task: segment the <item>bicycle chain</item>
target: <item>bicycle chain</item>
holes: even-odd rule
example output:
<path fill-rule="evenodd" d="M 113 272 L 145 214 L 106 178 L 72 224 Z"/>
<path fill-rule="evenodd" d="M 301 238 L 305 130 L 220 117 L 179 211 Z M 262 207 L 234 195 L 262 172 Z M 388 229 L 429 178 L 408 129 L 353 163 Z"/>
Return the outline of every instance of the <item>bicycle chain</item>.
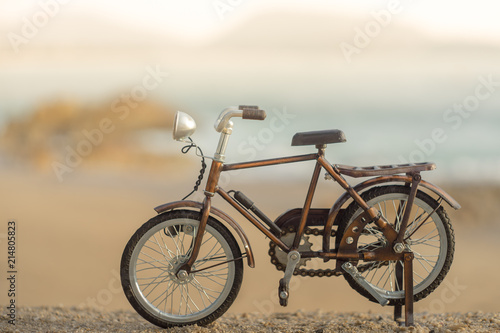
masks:
<path fill-rule="evenodd" d="M 330 277 L 338 274 L 335 270 L 329 269 L 295 269 L 293 275 L 297 275 L 313 277 Z M 286 265 L 283 265 L 276 256 L 276 244 L 271 241 L 270 244 L 270 248 L 268 252 L 271 258 L 271 263 L 275 266 L 277 270 L 281 271 L 285 271 Z M 378 266 L 387 266 L 389 263 L 389 261 L 385 261 L 381 263 L 380 262 L 372 262 L 365 264 L 357 265 L 358 272 L 362 273 L 369 269 L 377 263 L 379 263 Z M 311 228 L 306 227 L 304 231 L 304 235 L 311 235 L 316 236 L 323 235 L 323 230 L 319 229 Z M 282 233 L 282 237 L 283 236 L 289 233 L 296 233 L 296 227 L 289 227 L 286 231 Z M 336 231 L 332 229 L 331 236 L 332 238 L 336 236 Z"/>

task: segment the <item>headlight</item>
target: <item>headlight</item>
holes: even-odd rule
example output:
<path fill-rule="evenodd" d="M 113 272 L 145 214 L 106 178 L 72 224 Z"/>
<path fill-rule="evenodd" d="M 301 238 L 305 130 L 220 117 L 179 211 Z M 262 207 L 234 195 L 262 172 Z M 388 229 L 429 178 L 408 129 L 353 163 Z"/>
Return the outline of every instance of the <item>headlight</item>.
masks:
<path fill-rule="evenodd" d="M 184 141 L 195 132 L 196 128 L 196 124 L 192 117 L 185 113 L 177 110 L 174 121 L 173 134 L 173 139 L 177 141 Z"/>

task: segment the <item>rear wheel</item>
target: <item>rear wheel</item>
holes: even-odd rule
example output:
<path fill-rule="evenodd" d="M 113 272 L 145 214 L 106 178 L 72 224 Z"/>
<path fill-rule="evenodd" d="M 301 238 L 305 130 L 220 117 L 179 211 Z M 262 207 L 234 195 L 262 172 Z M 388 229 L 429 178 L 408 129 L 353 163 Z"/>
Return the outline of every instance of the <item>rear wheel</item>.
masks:
<path fill-rule="evenodd" d="M 413 269 L 414 295 L 414 302 L 423 299 L 436 289 L 449 271 L 453 259 L 454 249 L 454 233 L 449 219 L 444 209 L 440 207 L 438 202 L 424 192 L 418 191 L 413 205 L 405 234 L 405 240 L 414 254 Z M 376 291 L 388 299 L 391 305 L 404 304 L 404 294 L 403 287 L 396 277 L 396 269 L 397 265 L 404 267 L 403 261 L 378 261 L 376 262 L 359 262 L 357 267 L 360 272 Z M 398 232 L 410 191 L 410 187 L 393 185 L 372 188 L 361 195 L 371 208 L 375 207 Z M 369 224 L 365 228 L 358 240 L 358 252 L 371 251 L 388 245 L 382 232 L 373 224 Z M 363 211 L 354 201 L 347 209 L 343 219 L 339 224 L 337 239 L 339 244 L 346 229 Z M 343 274 L 352 288 L 376 303 L 374 298 L 348 274 Z"/>
<path fill-rule="evenodd" d="M 126 297 L 137 312 L 148 321 L 163 328 L 188 325 L 206 325 L 217 319 L 228 309 L 235 299 L 242 283 L 243 269 L 240 250 L 236 241 L 226 227 L 213 218 L 209 217 L 198 257 L 191 269 L 191 273 L 178 277 L 175 273 L 189 259 L 201 217 L 199 212 L 176 210 L 156 216 L 139 228 L 129 241 L 123 253 L 121 264 L 121 274 L 122 284 Z"/>

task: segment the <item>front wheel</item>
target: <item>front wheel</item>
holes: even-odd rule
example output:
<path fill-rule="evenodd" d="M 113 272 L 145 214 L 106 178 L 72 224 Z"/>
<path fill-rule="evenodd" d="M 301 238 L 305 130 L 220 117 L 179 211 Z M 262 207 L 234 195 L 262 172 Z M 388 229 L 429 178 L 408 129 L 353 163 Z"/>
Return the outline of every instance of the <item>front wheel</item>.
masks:
<path fill-rule="evenodd" d="M 438 202 L 424 192 L 418 191 L 413 205 L 405 234 L 405 240 L 414 254 L 413 267 L 414 301 L 423 299 L 436 289 L 449 271 L 453 259 L 454 249 L 454 233 L 448 216 Z M 403 287 L 396 275 L 396 268 L 399 264 L 402 270 L 404 266 L 403 261 L 375 261 L 373 262 L 360 262 L 357 266 L 358 270 L 370 285 L 380 294 L 389 300 L 391 305 L 404 304 L 404 294 Z M 397 232 L 399 230 L 410 191 L 410 187 L 393 185 L 373 188 L 363 193 L 362 197 L 370 207 L 376 208 L 392 226 Z M 383 233 L 373 224 L 369 224 L 364 229 L 358 240 L 358 252 L 371 251 L 388 245 Z M 346 229 L 363 211 L 355 201 L 349 205 L 338 229 L 337 240 L 339 244 Z M 374 298 L 348 274 L 343 274 L 350 286 L 362 295 L 375 302 Z"/>
<path fill-rule="evenodd" d="M 213 218 L 209 217 L 198 257 L 191 269 L 191 273 L 181 277 L 175 275 L 176 271 L 189 259 L 201 217 L 199 212 L 184 210 L 175 210 L 154 217 L 137 230 L 126 246 L 121 261 L 121 273 L 122 287 L 129 302 L 142 317 L 154 324 L 164 328 L 197 324 L 201 326 L 209 324 L 225 313 L 237 296 L 242 282 L 243 268 L 239 246 L 234 238 L 224 225 Z"/>

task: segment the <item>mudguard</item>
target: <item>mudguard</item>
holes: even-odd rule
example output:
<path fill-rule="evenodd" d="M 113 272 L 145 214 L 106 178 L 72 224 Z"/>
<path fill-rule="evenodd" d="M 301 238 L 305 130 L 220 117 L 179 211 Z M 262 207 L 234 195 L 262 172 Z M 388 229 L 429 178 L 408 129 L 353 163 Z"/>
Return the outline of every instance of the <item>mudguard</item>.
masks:
<path fill-rule="evenodd" d="M 331 232 L 326 232 L 331 229 L 342 206 L 351 198 L 349 194 L 346 191 L 341 197 L 340 196 L 330 210 L 329 213 L 323 236 L 323 251 L 328 252 L 330 251 L 330 240 Z M 412 175 L 393 175 L 391 176 L 383 176 L 370 179 L 363 182 L 353 187 L 356 192 L 360 193 L 367 189 L 379 184 L 399 182 L 406 183 L 412 183 Z M 457 210 L 461 208 L 460 204 L 447 193 L 437 186 L 421 179 L 419 186 L 426 188 L 440 197 L 452 207 Z"/>
<path fill-rule="evenodd" d="M 218 217 L 228 224 L 238 235 L 242 243 L 247 254 L 247 260 L 248 264 L 251 268 L 255 268 L 255 262 L 253 252 L 250 245 L 248 238 L 244 231 L 238 223 L 228 215 L 222 211 L 216 208 L 211 207 L 210 214 Z M 186 201 L 179 201 L 168 203 L 155 207 L 155 211 L 159 214 L 175 209 L 186 208 L 190 210 L 199 209 L 200 211 L 204 208 L 203 203 L 194 201 L 184 200 Z"/>

